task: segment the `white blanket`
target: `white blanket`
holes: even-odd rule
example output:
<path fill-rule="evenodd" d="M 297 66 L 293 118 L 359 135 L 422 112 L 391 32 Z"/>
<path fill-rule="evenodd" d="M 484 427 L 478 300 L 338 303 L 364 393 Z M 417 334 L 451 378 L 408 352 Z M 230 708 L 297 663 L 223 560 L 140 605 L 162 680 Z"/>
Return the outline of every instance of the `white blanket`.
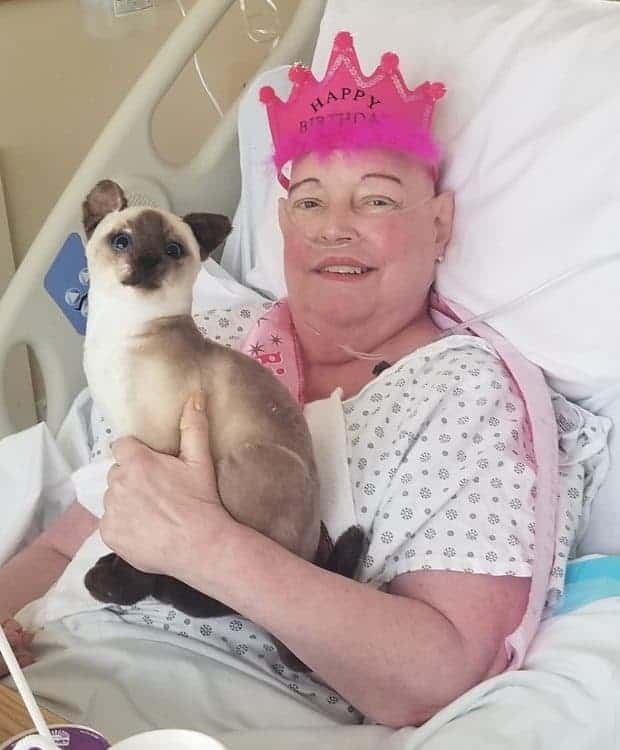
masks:
<path fill-rule="evenodd" d="M 57 438 L 53 437 L 46 424 L 42 423 L 21 432 L 0 440 L 0 490 L 2 521 L 0 532 L 0 565 L 31 541 L 54 521 L 74 500 L 75 492 L 71 478 L 72 470 L 88 459 L 88 446 L 84 410 L 90 403 L 87 392 L 83 392 L 75 401 Z"/>
<path fill-rule="evenodd" d="M 506 673 L 480 685 L 442 711 L 420 729 L 408 728 L 396 731 L 372 725 L 340 725 L 271 678 L 209 645 L 185 638 L 183 644 L 161 631 L 120 622 L 112 613 L 103 611 L 73 616 L 47 627 L 35 640 L 39 661 L 27 670 L 28 679 L 43 703 L 68 719 L 97 728 L 113 741 L 152 727 L 192 727 L 218 737 L 229 750 L 349 750 L 464 750 L 537 750 L 544 747 L 566 750 L 616 750 L 620 745 L 618 714 L 620 706 L 620 598 L 609 598 L 544 622 L 526 659 L 525 670 Z"/>

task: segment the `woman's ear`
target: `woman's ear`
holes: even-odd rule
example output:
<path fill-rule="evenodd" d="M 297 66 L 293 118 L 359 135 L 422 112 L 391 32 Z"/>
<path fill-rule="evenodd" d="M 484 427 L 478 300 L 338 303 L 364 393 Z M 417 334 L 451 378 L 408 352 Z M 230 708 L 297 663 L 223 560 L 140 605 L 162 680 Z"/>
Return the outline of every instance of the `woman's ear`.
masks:
<path fill-rule="evenodd" d="M 287 218 L 286 209 L 286 205 L 287 199 L 283 197 L 278 197 L 278 217 L 281 230 L 283 228 L 283 224 Z"/>
<path fill-rule="evenodd" d="M 198 243 L 200 250 L 200 258 L 203 262 L 214 249 L 224 241 L 233 228 L 228 217 L 220 214 L 200 213 L 194 213 L 183 216 L 183 221 L 190 227 Z"/>
<path fill-rule="evenodd" d="M 290 231 L 292 223 L 288 205 L 288 200 L 284 197 L 280 197 L 278 200 L 278 219 L 281 232 L 285 239 Z"/>
<path fill-rule="evenodd" d="M 436 233 L 435 246 L 437 258 L 443 256 L 446 247 L 451 237 L 454 217 L 454 193 L 451 191 L 446 191 L 436 196 L 433 200 L 435 211 L 435 216 L 434 220 Z"/>

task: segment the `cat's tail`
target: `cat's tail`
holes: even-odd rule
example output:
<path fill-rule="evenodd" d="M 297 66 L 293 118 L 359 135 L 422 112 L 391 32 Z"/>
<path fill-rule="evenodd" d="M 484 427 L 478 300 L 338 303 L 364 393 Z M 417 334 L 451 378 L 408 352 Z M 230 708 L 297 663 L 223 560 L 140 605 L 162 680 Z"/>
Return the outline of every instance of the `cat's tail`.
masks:
<path fill-rule="evenodd" d="M 332 544 L 331 540 L 325 526 L 321 523 L 321 540 L 315 561 L 316 565 L 330 572 L 353 579 L 366 547 L 367 540 L 360 526 L 351 526 Z M 281 660 L 286 666 L 295 671 L 305 673 L 312 671 L 304 663 L 279 640 L 274 639 Z"/>

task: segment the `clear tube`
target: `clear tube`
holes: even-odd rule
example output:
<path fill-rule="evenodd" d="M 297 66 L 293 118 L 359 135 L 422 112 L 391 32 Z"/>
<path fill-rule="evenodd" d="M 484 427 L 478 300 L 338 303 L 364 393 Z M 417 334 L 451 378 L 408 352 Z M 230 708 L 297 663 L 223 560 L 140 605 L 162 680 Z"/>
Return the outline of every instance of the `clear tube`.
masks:
<path fill-rule="evenodd" d="M 275 0 L 239 0 L 240 8 L 244 18 L 247 34 L 251 41 L 261 44 L 270 42 L 273 48 L 279 43 L 281 25 L 279 11 Z"/>
<path fill-rule="evenodd" d="M 279 43 L 281 25 L 279 11 L 274 0 L 239 0 L 240 8 L 243 16 L 248 37 L 255 43 L 271 43 L 273 48 Z M 200 82 L 202 86 L 220 117 L 223 117 L 223 111 L 218 101 L 211 91 L 201 70 L 196 54 L 193 54 L 193 63 Z M 182 16 L 186 17 L 187 13 L 181 0 L 175 0 Z"/>
<path fill-rule="evenodd" d="M 550 288 L 556 286 L 577 275 L 599 267 L 620 259 L 620 251 L 588 260 L 554 277 L 525 293 L 509 301 L 448 328 L 444 330 L 441 337 L 448 336 L 479 322 L 486 322 L 490 319 L 517 307 Z"/>
<path fill-rule="evenodd" d="M 196 54 L 193 54 L 193 61 L 195 69 L 202 86 L 207 94 L 213 105 L 220 117 L 223 117 L 223 111 L 216 98 L 212 93 L 202 73 Z M 177 5 L 183 17 L 186 17 L 187 14 L 181 0 L 176 0 Z"/>

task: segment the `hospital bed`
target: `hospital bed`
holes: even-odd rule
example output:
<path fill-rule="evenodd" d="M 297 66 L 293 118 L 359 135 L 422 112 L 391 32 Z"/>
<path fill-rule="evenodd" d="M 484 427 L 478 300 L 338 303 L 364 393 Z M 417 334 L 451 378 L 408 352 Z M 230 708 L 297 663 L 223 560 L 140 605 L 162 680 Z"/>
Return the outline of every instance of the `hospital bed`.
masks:
<path fill-rule="evenodd" d="M 173 33 L 108 124 L 54 208 L 0 302 L 0 437 L 14 432 L 2 383 L 3 364 L 12 347 L 25 343 L 31 347 L 42 369 L 47 401 L 46 422 L 55 435 L 76 395 L 85 385 L 81 364 L 82 338 L 45 289 L 45 281 L 58 254 L 70 238 L 81 237 L 81 200 L 99 177 L 112 177 L 125 187 L 130 204 L 152 204 L 183 213 L 204 208 L 233 215 L 241 193 L 236 105 L 228 112 L 191 162 L 179 167 L 165 163 L 157 154 L 150 136 L 150 121 L 156 106 L 204 38 L 234 0 L 199 0 L 185 21 Z M 347 727 L 320 725 L 300 714 L 297 727 L 271 731 L 267 722 L 264 727 L 221 736 L 229 748 L 304 748 L 405 750 L 468 747 L 518 749 L 561 746 L 568 750 L 611 749 L 619 746 L 620 651 L 617 647 L 617 633 L 620 626 L 620 596 L 593 603 L 563 617 L 546 621 L 526 660 L 525 669 L 489 680 L 440 713 L 420 730 L 406 729 L 396 732 L 375 726 Z M 326 3 L 322 0 L 302 0 L 290 26 L 263 66 L 264 70 L 300 60 L 311 61 Z M 229 684 L 224 670 L 221 689 L 229 692 L 220 705 L 238 703 L 238 711 L 253 703 L 255 686 Z M 164 653 L 146 675 L 132 675 L 134 698 L 167 667 L 164 644 Z M 280 705 L 261 692 L 266 709 L 278 714 Z M 590 0 L 567 0 L 567 4 L 583 8 Z M 87 631 L 81 635 L 83 649 L 89 648 Z M 107 674 L 107 664 L 100 664 L 101 675 Z M 118 657 L 111 648 L 109 655 L 112 661 Z M 417 3 L 431 8 L 432 1 Z M 147 710 L 147 697 L 140 708 Z"/>

